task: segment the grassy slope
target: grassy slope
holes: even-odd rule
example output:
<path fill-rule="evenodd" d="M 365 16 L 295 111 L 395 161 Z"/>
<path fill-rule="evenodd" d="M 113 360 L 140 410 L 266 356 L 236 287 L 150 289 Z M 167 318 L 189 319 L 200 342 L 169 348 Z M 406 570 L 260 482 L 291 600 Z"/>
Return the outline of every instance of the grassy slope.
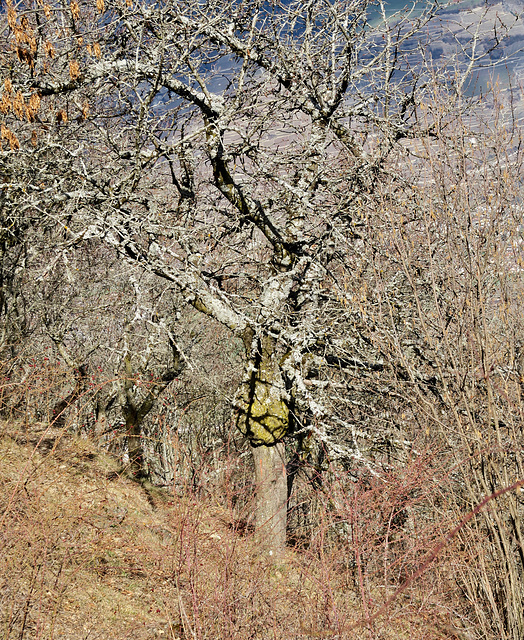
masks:
<path fill-rule="evenodd" d="M 363 608 L 355 589 L 355 576 L 349 574 L 343 559 L 290 551 L 279 566 L 262 561 L 251 538 L 238 536 L 231 530 L 229 513 L 210 502 L 148 490 L 120 474 L 115 460 L 95 449 L 90 442 L 56 431 L 44 430 L 25 433 L 4 425 L 0 432 L 0 532 L 3 550 L 0 560 L 0 639 L 147 640 L 154 638 L 280 638 L 288 640 L 312 637 L 379 638 L 454 638 L 430 601 L 412 595 L 398 603 L 389 619 L 378 623 L 373 632 L 361 627 L 350 632 L 347 628 L 363 614 Z"/>

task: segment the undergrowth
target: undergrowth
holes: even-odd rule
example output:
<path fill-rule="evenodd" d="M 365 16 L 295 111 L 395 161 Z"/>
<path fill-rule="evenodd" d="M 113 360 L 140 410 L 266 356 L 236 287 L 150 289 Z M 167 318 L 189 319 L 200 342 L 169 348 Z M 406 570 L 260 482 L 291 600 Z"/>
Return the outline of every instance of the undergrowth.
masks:
<path fill-rule="evenodd" d="M 315 527 L 277 562 L 270 563 L 259 554 L 250 526 L 239 527 L 238 503 L 249 512 L 249 496 L 227 496 L 230 473 L 223 473 L 221 483 L 201 493 L 179 485 L 175 491 L 152 489 L 129 478 L 116 460 L 96 448 L 90 440 L 39 424 L 23 425 L 3 423 L 0 441 L 0 521 L 3 552 L 0 559 L 0 635 L 1 639 L 108 640 L 164 638 L 225 639 L 272 638 L 286 640 L 317 637 L 372 638 L 460 638 L 467 624 L 453 578 L 453 565 L 460 557 L 460 549 L 452 542 L 432 565 L 371 624 L 365 623 L 423 563 L 425 556 L 452 523 L 454 513 L 446 501 L 445 476 L 433 482 L 438 470 L 429 456 L 417 457 L 399 473 L 349 483 L 342 472 L 332 468 L 323 486 L 314 490 L 304 481 L 296 490 L 315 507 Z M 225 469 L 239 460 L 224 460 Z"/>

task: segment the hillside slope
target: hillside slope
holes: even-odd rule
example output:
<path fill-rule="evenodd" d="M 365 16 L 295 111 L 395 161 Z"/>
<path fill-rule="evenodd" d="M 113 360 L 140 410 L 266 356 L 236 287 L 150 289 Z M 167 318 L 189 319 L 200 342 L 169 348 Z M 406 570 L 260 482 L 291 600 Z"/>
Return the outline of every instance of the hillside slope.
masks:
<path fill-rule="evenodd" d="M 3 424 L 0 439 L 0 532 L 3 552 L 0 558 L 0 635 L 3 639 L 88 640 L 149 640 L 155 638 L 260 638 L 363 637 L 364 628 L 349 629 L 365 612 L 355 590 L 355 577 L 344 558 L 323 556 L 317 550 L 289 552 L 280 564 L 269 564 L 259 557 L 253 539 L 235 533 L 228 510 L 189 495 L 177 496 L 140 485 L 119 472 L 116 461 L 96 449 L 90 442 L 57 430 L 35 428 L 28 432 Z M 437 602 L 414 593 L 402 600 L 387 621 L 379 621 L 370 638 L 458 638 L 450 630 Z M 384 595 L 377 586 L 375 593 L 378 603 Z"/>

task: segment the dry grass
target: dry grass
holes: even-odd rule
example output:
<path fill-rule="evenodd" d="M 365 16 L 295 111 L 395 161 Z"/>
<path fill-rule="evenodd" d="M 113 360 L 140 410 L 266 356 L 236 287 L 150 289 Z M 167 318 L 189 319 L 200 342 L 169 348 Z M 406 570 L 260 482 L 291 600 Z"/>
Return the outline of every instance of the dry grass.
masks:
<path fill-rule="evenodd" d="M 350 629 L 366 615 L 378 609 L 395 584 L 384 585 L 371 563 L 355 568 L 353 546 L 337 542 L 332 522 L 323 521 L 307 549 L 290 549 L 281 561 L 271 564 L 260 557 L 252 537 L 234 532 L 232 511 L 217 505 L 217 497 L 198 499 L 188 491 L 178 496 L 139 485 L 120 472 L 117 463 L 86 440 L 48 429 L 19 431 L 12 425 L 4 425 L 0 441 L 0 521 L 3 553 L 0 559 L 0 639 L 5 640 L 29 638 L 51 640 L 148 640 L 153 638 L 236 639 L 272 638 L 285 640 L 316 637 L 345 638 L 424 639 L 461 637 L 451 630 L 453 617 L 441 592 L 442 580 L 435 582 L 438 571 L 433 572 L 431 579 L 404 593 L 372 627 L 363 625 Z M 373 552 L 384 560 L 382 538 Z M 405 555 L 413 560 L 404 540 Z M 368 543 L 364 553 L 371 554 Z"/>

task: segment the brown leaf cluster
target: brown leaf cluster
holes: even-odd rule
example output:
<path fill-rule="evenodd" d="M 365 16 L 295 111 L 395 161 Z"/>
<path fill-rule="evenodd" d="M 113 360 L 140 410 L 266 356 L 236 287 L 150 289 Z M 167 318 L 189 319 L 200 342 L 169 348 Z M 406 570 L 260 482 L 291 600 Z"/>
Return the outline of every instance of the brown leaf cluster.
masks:
<path fill-rule="evenodd" d="M 6 140 L 9 144 L 11 150 L 17 150 L 21 147 L 18 139 L 14 133 L 7 127 L 2 123 L 0 126 L 0 137 L 2 140 Z"/>
<path fill-rule="evenodd" d="M 4 83 L 4 91 L 0 99 L 0 112 L 4 114 L 13 113 L 21 120 L 25 119 L 29 122 L 34 122 L 37 116 L 41 103 L 41 99 L 38 92 L 33 92 L 26 103 L 21 91 L 17 91 L 14 95 L 10 79 L 6 79 Z"/>

